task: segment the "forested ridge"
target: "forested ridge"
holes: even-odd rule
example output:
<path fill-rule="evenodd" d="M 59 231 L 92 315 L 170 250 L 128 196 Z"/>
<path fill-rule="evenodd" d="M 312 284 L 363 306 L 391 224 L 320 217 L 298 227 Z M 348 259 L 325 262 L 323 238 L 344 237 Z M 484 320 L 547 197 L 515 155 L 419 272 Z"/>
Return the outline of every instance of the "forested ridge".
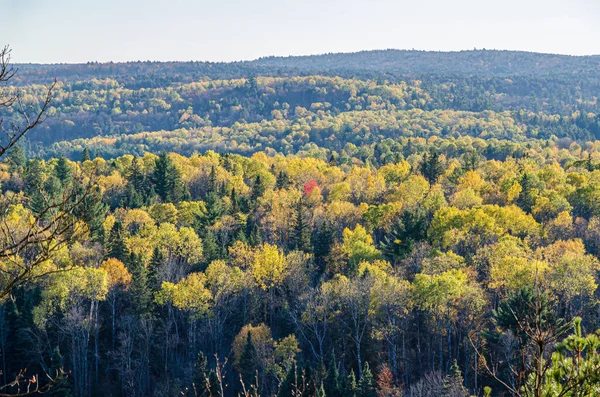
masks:
<path fill-rule="evenodd" d="M 127 64 L 23 65 L 5 87 L 20 94 L 0 111 L 10 123 L 26 118 L 27 138 L 0 141 L 0 299 L 0 393 L 18 395 L 32 388 L 51 396 L 202 396 L 359 397 L 490 396 L 547 397 L 600 395 L 599 281 L 600 275 L 600 131 L 597 57 L 572 57 L 497 51 L 446 53 L 385 51 L 269 59 L 229 64 L 132 62 Z M 18 105 L 42 109 L 44 123 L 32 123 Z M 53 74 L 59 81 L 49 91 L 45 85 Z"/>

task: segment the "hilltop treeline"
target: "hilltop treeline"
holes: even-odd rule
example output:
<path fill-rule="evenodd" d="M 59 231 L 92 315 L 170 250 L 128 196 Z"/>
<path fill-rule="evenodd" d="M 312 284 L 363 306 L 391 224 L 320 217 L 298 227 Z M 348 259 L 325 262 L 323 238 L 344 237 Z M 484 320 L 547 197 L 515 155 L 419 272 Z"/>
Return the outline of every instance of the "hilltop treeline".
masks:
<path fill-rule="evenodd" d="M 411 137 L 472 137 L 487 140 L 569 139 L 582 142 L 594 140 L 600 135 L 600 121 L 596 95 L 592 87 L 572 81 L 565 84 L 547 78 L 543 84 L 524 78 L 490 80 L 473 78 L 412 80 L 393 82 L 318 76 L 255 77 L 232 80 L 209 80 L 184 83 L 166 83 L 157 87 L 136 87 L 134 83 L 111 78 L 59 83 L 47 122 L 30 135 L 26 150 L 30 156 L 50 157 L 64 155 L 76 160 L 86 148 L 107 157 L 150 151 L 157 153 L 164 149 L 190 154 L 196 151 L 212 150 L 244 154 L 271 149 L 287 154 L 318 147 L 328 154 L 339 154 L 347 144 L 366 149 L 375 142 Z M 20 87 L 24 100 L 36 105 L 45 92 L 39 84 Z"/>

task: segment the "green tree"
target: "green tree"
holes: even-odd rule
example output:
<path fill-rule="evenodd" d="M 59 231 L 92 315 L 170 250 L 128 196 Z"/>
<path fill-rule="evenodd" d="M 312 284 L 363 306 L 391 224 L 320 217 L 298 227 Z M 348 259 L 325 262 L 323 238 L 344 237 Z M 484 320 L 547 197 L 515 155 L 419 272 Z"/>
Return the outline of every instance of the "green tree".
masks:
<path fill-rule="evenodd" d="M 440 176 L 444 171 L 444 167 L 438 153 L 434 148 L 430 152 L 425 154 L 422 161 L 420 167 L 420 171 L 424 178 L 425 177 L 430 184 L 435 184 Z"/>
<path fill-rule="evenodd" d="M 108 237 L 108 240 L 106 244 L 106 258 L 114 258 L 119 260 L 125 263 L 129 257 L 129 252 L 124 239 L 125 237 L 125 232 L 122 224 L 120 221 L 116 221 L 112 227 Z"/>

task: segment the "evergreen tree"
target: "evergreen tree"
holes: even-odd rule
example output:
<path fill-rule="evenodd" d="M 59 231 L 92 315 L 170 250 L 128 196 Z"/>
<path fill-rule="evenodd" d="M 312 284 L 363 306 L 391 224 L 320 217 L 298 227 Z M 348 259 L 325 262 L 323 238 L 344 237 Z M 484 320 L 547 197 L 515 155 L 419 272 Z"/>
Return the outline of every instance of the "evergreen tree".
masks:
<path fill-rule="evenodd" d="M 164 255 L 160 249 L 156 247 L 153 252 L 152 257 L 148 266 L 148 286 L 153 293 L 160 290 L 162 282 L 161 283 L 160 273 L 165 261 Z"/>
<path fill-rule="evenodd" d="M 411 252 L 416 242 L 424 240 L 427 236 L 427 215 L 420 208 L 415 210 L 404 210 L 398 220 L 394 223 L 390 232 L 385 235 L 380 245 L 382 251 L 392 262 L 396 263 Z"/>
<path fill-rule="evenodd" d="M 462 373 L 455 359 L 454 362 L 450 369 L 450 373 L 445 377 L 442 392 L 442 397 L 468 397 L 469 395 L 468 390 L 464 387 Z"/>
<path fill-rule="evenodd" d="M 43 161 L 39 159 L 32 159 L 27 162 L 24 172 L 24 190 L 29 198 L 29 206 L 34 213 L 38 213 L 44 209 L 46 205 L 44 197 L 43 188 L 45 176 Z"/>
<path fill-rule="evenodd" d="M 308 226 L 304 217 L 304 207 L 301 199 L 296 206 L 296 216 L 294 229 L 292 231 L 292 236 L 291 242 L 292 248 L 303 251 L 308 252 L 311 248 L 310 235 L 310 231 Z"/>
<path fill-rule="evenodd" d="M 221 257 L 221 248 L 213 231 L 212 230 L 208 230 L 205 235 L 204 239 L 202 240 L 203 248 L 203 255 L 206 262 L 209 263 Z"/>
<path fill-rule="evenodd" d="M 432 149 L 429 153 L 424 155 L 423 160 L 421 163 L 420 168 L 421 174 L 428 180 L 430 184 L 435 184 L 440 176 L 443 172 L 444 168 L 438 153 L 436 150 Z"/>
<path fill-rule="evenodd" d="M 354 371 L 355 370 L 351 370 L 351 371 L 347 378 L 345 387 L 344 396 L 353 397 L 359 397 L 360 391 L 356 378 Z"/>
<path fill-rule="evenodd" d="M 523 172 L 519 181 L 522 189 L 516 201 L 517 205 L 525 211 L 530 213 L 536 203 L 538 193 L 542 187 L 542 186 L 538 177 L 529 173 L 525 171 Z"/>
<path fill-rule="evenodd" d="M 481 155 L 477 150 L 473 149 L 462 156 L 462 169 L 465 171 L 474 171 L 478 169 L 482 161 Z"/>
<path fill-rule="evenodd" d="M 237 195 L 235 188 L 232 188 L 231 195 L 230 194 L 231 208 L 230 213 L 233 215 L 237 214 L 240 211 L 238 202 Z"/>
<path fill-rule="evenodd" d="M 163 151 L 155 163 L 155 169 L 152 177 L 152 181 L 155 187 L 156 192 L 163 202 L 179 202 L 186 193 L 185 188 L 181 182 L 179 173 L 169 156 Z"/>
<path fill-rule="evenodd" d="M 277 176 L 276 181 L 276 189 L 284 189 L 288 187 L 290 182 L 289 181 L 289 177 L 286 171 L 281 170 Z"/>
<path fill-rule="evenodd" d="M 106 205 L 102 200 L 102 193 L 99 187 L 95 186 L 89 193 L 83 201 L 81 206 L 78 208 L 81 217 L 88 225 L 90 232 L 90 237 L 93 242 L 103 242 L 105 232 L 103 223 L 108 209 Z"/>
<path fill-rule="evenodd" d="M 265 188 L 265 187 L 260 176 L 261 175 L 257 175 L 253 184 L 250 197 L 252 202 L 254 203 L 264 194 Z"/>
<path fill-rule="evenodd" d="M 325 268 L 325 258 L 330 254 L 333 243 L 333 234 L 328 221 L 325 221 L 320 228 L 313 233 L 313 242 L 315 263 L 318 265 L 322 272 Z"/>
<path fill-rule="evenodd" d="M 106 258 L 114 258 L 119 260 L 125 263 L 129 257 L 129 253 L 126 245 L 124 239 L 124 231 L 121 221 L 116 221 L 111 229 L 106 246 Z"/>
<path fill-rule="evenodd" d="M 132 299 L 131 301 L 135 314 L 144 317 L 148 316 L 150 314 L 151 295 L 148 283 L 148 275 L 141 256 L 134 253 L 130 253 L 128 258 L 125 263 L 132 277 L 129 291 Z"/>
<path fill-rule="evenodd" d="M 337 367 L 334 355 L 332 354 L 330 359 L 324 384 L 324 388 L 327 396 L 330 397 L 343 397 L 343 381 L 340 377 L 339 371 Z"/>
<path fill-rule="evenodd" d="M 216 193 L 217 191 L 217 179 L 216 170 L 214 165 L 212 165 L 209 177 L 207 189 L 207 196 L 211 193 Z"/>
<path fill-rule="evenodd" d="M 86 148 L 85 147 L 82 153 L 81 161 L 83 162 L 91 160 L 90 153 L 89 155 L 89 150 Z"/>
<path fill-rule="evenodd" d="M 58 179 L 63 185 L 68 182 L 72 179 L 72 171 L 67 159 L 62 155 L 58 160 L 54 170 L 55 175 Z"/>
<path fill-rule="evenodd" d="M 368 362 L 365 363 L 363 370 L 363 375 L 359 382 L 358 387 L 360 391 L 360 397 L 377 397 L 375 386 L 375 381 L 372 373 L 369 366 Z"/>
<path fill-rule="evenodd" d="M 256 349 L 252 340 L 252 335 L 250 331 L 248 331 L 246 342 L 241 356 L 239 362 L 239 367 L 242 378 L 244 382 L 247 386 L 253 384 L 256 372 L 257 353 Z"/>
<path fill-rule="evenodd" d="M 19 146 L 15 146 L 10 152 L 8 156 L 9 167 L 9 171 L 12 173 L 18 172 L 26 166 L 27 162 L 26 156 L 24 150 Z"/>
<path fill-rule="evenodd" d="M 128 170 L 127 175 L 127 186 L 123 201 L 123 206 L 130 208 L 137 208 L 141 207 L 147 203 L 149 196 L 149 188 L 146 176 L 142 168 L 138 158 L 134 156 L 131 165 Z"/>

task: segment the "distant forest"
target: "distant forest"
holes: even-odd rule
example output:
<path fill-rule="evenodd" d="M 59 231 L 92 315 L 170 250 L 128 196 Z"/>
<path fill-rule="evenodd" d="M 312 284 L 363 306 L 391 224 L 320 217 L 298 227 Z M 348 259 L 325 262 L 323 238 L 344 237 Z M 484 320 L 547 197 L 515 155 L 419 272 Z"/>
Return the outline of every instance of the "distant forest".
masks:
<path fill-rule="evenodd" d="M 187 154 L 207 150 L 245 154 L 271 149 L 284 153 L 313 152 L 318 148 L 327 156 L 332 153 L 341 154 L 347 144 L 368 148 L 375 142 L 403 137 L 466 136 L 488 140 L 569 139 L 575 141 L 595 140 L 600 136 L 598 93 L 600 89 L 600 57 L 576 57 L 502 51 L 470 51 L 451 53 L 388 50 L 362 53 L 282 58 L 264 58 L 253 62 L 221 63 L 181 62 L 173 63 L 139 62 L 115 64 L 47 65 L 21 65 L 18 74 L 11 82 L 26 91 L 26 101 L 36 104 L 43 92 L 39 84 L 59 80 L 47 123 L 29 135 L 28 154 L 47 158 L 58 154 L 77 159 L 85 147 L 105 157 L 150 151 L 172 150 Z"/>

